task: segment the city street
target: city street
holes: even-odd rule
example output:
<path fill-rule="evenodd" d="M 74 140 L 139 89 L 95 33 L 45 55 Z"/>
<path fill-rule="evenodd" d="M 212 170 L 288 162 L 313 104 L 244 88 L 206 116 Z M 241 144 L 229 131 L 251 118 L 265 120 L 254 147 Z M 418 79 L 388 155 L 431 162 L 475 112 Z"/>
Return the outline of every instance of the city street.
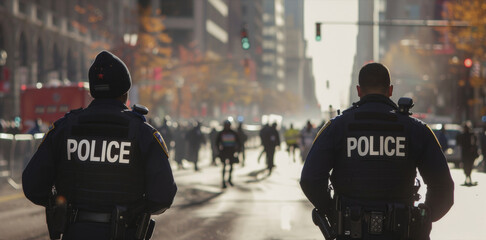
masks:
<path fill-rule="evenodd" d="M 221 166 L 210 166 L 208 151 L 201 151 L 202 171 L 194 172 L 190 164 L 186 164 L 186 170 L 173 170 L 179 189 L 173 206 L 166 213 L 154 217 L 157 223 L 153 239 L 198 239 L 203 240 L 212 239 L 217 240 L 222 239 L 237 240 L 250 239 L 259 240 L 296 239 L 300 240 L 323 239 L 319 229 L 312 224 L 311 213 L 312 207 L 301 191 L 298 182 L 302 165 L 298 161 L 294 163 L 284 151 L 278 151 L 276 155 L 276 169 L 269 177 L 264 170 L 264 157 L 258 164 L 257 159 L 260 149 L 247 150 L 246 167 L 236 166 L 233 175 L 234 186 L 226 189 L 221 189 Z M 477 240 L 486 238 L 486 190 L 481 184 L 486 184 L 486 174 L 473 171 L 473 180 L 479 182 L 479 186 L 471 187 L 461 186 L 465 178 L 461 169 L 452 169 L 452 174 L 456 184 L 455 204 L 449 213 L 433 226 L 432 239 Z M 24 198 L 21 190 L 16 190 L 3 180 L 0 190 L 0 239 L 48 239 L 43 207 L 35 206 Z M 424 197 L 425 186 L 421 190 Z"/>

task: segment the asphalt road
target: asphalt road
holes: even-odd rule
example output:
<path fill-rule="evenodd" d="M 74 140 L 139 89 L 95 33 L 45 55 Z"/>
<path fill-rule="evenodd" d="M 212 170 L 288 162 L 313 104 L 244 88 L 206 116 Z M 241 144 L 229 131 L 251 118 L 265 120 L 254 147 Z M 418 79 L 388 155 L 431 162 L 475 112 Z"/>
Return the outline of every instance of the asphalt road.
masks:
<path fill-rule="evenodd" d="M 174 204 L 165 214 L 153 216 L 157 223 L 153 239 L 202 240 L 279 240 L 296 239 L 300 240 L 323 239 L 319 229 L 313 225 L 310 215 L 312 207 L 301 191 L 298 182 L 302 165 L 298 162 L 294 163 L 284 151 L 278 151 L 276 157 L 276 169 L 270 176 L 263 170 L 265 166 L 263 158 L 259 164 L 256 160 L 260 150 L 255 149 L 247 151 L 246 167 L 235 166 L 233 181 L 235 186 L 221 189 L 221 166 L 210 166 L 209 161 L 209 153 L 205 151 L 201 152 L 201 171 L 195 173 L 187 162 L 185 170 L 174 169 L 174 175 L 179 188 Z M 455 204 L 449 213 L 442 219 L 433 225 L 431 239 L 460 240 L 486 239 L 486 189 L 481 185 L 486 183 L 486 175 L 477 171 L 473 172 L 473 180 L 478 181 L 480 185 L 473 187 L 460 186 L 465 179 L 461 169 L 452 169 L 451 172 L 456 183 Z M 21 189 L 16 189 L 3 180 L 0 184 L 0 239 L 48 239 L 43 208 L 32 204 L 23 196 Z M 422 185 L 421 191 L 425 197 L 426 187 Z"/>

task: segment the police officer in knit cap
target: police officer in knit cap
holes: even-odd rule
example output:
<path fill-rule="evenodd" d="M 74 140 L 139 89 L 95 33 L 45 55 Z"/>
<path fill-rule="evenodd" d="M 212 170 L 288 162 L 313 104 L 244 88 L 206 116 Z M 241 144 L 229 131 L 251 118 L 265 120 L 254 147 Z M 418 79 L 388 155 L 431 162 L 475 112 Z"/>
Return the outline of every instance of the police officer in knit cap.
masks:
<path fill-rule="evenodd" d="M 157 130 L 148 124 L 142 114 L 128 109 L 126 104 L 131 83 L 130 73 L 124 63 L 110 52 L 103 51 L 97 55 L 89 71 L 90 92 L 94 99 L 87 108 L 73 110 L 54 123 L 25 169 L 22 176 L 24 193 L 29 200 L 36 204 L 46 206 L 46 216 L 49 233 L 52 239 L 100 239 L 142 239 L 153 230 L 154 222 L 150 220 L 150 215 L 162 213 L 171 206 L 177 190 L 168 159 L 168 152 L 164 140 Z"/>
<path fill-rule="evenodd" d="M 342 114 L 329 121 L 319 132 L 306 159 L 302 172 L 300 183 L 304 193 L 317 210 L 313 212 L 313 219 L 320 227 L 324 235 L 332 236 L 338 239 L 428 239 L 433 222 L 437 221 L 445 215 L 453 204 L 453 196 L 454 184 L 445 158 L 434 134 L 426 124 L 415 118 L 411 117 L 406 105 L 401 103 L 411 103 L 410 99 L 400 98 L 398 107 L 390 98 L 393 90 L 388 69 L 380 63 L 371 63 L 362 67 L 359 73 L 359 85 L 357 89 L 360 100 Z M 417 169 L 427 185 L 425 203 L 414 208 L 414 202 L 419 199 L 415 184 Z M 333 191 L 328 190 L 330 180 Z"/>

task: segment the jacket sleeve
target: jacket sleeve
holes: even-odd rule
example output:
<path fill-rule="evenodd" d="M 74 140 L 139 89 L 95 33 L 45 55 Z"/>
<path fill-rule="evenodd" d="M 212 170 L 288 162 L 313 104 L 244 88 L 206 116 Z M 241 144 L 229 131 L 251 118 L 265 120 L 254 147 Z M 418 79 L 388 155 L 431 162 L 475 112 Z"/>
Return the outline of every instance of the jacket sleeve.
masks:
<path fill-rule="evenodd" d="M 454 203 L 454 185 L 446 159 L 434 134 L 431 129 L 427 127 L 423 134 L 424 140 L 425 142 L 422 157 L 418 163 L 418 169 L 424 181 L 427 186 L 427 190 L 425 203 L 431 210 L 431 220 L 434 222 L 440 219 L 447 213 Z"/>
<path fill-rule="evenodd" d="M 46 135 L 35 153 L 24 170 L 22 176 L 22 180 L 23 190 L 26 197 L 35 204 L 45 206 L 47 206 L 54 182 L 56 172 L 54 151 L 52 149 L 55 144 L 54 137 L 56 129 L 52 128 Z"/>
<path fill-rule="evenodd" d="M 332 168 L 335 156 L 334 144 L 332 135 L 333 129 L 331 122 L 327 122 L 329 123 L 323 127 L 316 138 L 305 161 L 301 175 L 300 185 L 304 193 L 309 200 L 316 208 L 325 212 L 329 209 L 330 201 L 330 196 L 327 190 L 329 183 L 329 173 Z"/>
<path fill-rule="evenodd" d="M 146 183 L 147 199 L 149 204 L 148 209 L 154 214 L 160 214 L 172 205 L 177 189 L 168 158 L 168 151 L 164 141 L 158 132 L 153 129 L 147 129 L 145 128 L 143 132 L 144 134 L 143 140 L 140 145 L 142 150 L 142 157 L 147 160 L 146 169 Z"/>

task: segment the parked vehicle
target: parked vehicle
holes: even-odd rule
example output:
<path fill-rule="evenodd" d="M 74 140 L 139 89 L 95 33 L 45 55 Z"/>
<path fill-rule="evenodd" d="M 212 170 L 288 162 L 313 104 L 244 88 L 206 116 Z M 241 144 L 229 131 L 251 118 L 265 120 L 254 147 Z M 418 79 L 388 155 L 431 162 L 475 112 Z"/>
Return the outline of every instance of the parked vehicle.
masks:
<path fill-rule="evenodd" d="M 448 146 L 443 150 L 446 157 L 447 161 L 453 164 L 455 168 L 459 168 L 462 161 L 461 160 L 461 150 L 460 146 L 457 145 L 457 140 L 456 140 L 458 133 L 459 135 L 462 131 L 462 126 L 458 124 L 445 124 L 445 135 L 447 139 Z M 430 127 L 436 135 L 437 136 L 441 130 L 443 124 L 431 124 Z"/>
<path fill-rule="evenodd" d="M 82 82 L 70 85 L 41 87 L 21 85 L 20 102 L 20 112 L 24 130 L 31 128 L 36 120 L 39 119 L 46 124 L 50 124 L 65 115 L 68 111 L 82 107 L 87 107 L 92 99 L 90 95 L 88 85 L 85 83 Z"/>

